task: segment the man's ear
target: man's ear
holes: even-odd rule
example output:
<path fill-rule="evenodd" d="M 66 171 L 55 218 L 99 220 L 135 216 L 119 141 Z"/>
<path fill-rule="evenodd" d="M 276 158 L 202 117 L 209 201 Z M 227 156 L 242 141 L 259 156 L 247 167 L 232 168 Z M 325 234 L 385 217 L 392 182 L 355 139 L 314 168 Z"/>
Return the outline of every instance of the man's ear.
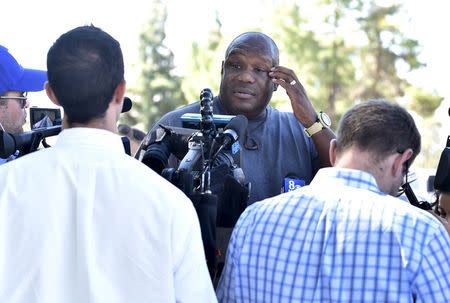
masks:
<path fill-rule="evenodd" d="M 118 85 L 116 88 L 115 93 L 116 97 L 121 100 L 125 99 L 124 98 L 125 93 L 126 89 L 126 81 L 124 80 L 122 80 Z"/>
<path fill-rule="evenodd" d="M 392 164 L 392 173 L 395 177 L 406 174 L 411 162 L 410 160 L 413 155 L 413 153 L 412 149 L 408 149 L 403 152 L 404 153 L 399 153 L 397 157 L 394 160 Z"/>
<path fill-rule="evenodd" d="M 124 80 L 122 80 L 117 86 L 114 92 L 113 99 L 111 102 L 115 102 L 119 107 L 120 105 L 120 112 L 121 112 L 123 105 L 126 88 L 126 81 Z"/>
<path fill-rule="evenodd" d="M 336 154 L 337 144 L 336 139 L 332 139 L 330 142 L 329 153 L 330 162 L 332 166 L 334 166 L 336 162 Z"/>
<path fill-rule="evenodd" d="M 46 81 L 44 85 L 45 90 L 47 95 L 49 98 L 55 105 L 60 106 L 61 106 L 54 93 L 54 92 L 51 87 L 48 81 Z"/>

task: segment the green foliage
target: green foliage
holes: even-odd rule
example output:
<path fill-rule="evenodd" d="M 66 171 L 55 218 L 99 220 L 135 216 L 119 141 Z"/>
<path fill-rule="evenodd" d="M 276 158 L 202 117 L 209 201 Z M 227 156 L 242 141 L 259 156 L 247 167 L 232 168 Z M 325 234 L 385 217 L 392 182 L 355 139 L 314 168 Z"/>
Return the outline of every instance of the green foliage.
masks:
<path fill-rule="evenodd" d="M 145 27 L 140 35 L 139 57 L 141 73 L 137 87 L 131 91 L 140 97 L 133 102 L 133 109 L 129 114 L 124 117 L 127 124 L 134 125 L 140 122 L 144 125 L 144 129 L 148 129 L 164 114 L 169 111 L 174 109 L 184 103 L 185 98 L 181 88 L 182 79 L 178 76 L 174 74 L 174 53 L 163 43 L 166 37 L 165 30 L 165 24 L 167 17 L 167 10 L 165 4 L 160 0 L 154 0 L 153 13 Z"/>
<path fill-rule="evenodd" d="M 402 66 L 410 70 L 418 68 L 423 65 L 418 59 L 419 46 L 418 41 L 412 39 L 406 38 L 395 22 L 395 16 L 399 13 L 400 5 L 380 6 L 373 1 L 363 2 L 366 4 L 358 20 L 362 30 L 367 38 L 367 44 L 361 48 L 360 56 L 360 60 L 362 68 L 362 76 L 358 84 L 358 98 L 362 100 L 376 98 L 382 98 L 393 100 L 404 95 L 406 90 L 410 85 L 407 81 L 399 76 L 398 70 L 398 66 Z"/>
<path fill-rule="evenodd" d="M 425 118 L 414 116 L 417 125 L 421 136 L 421 149 L 420 153 L 415 161 L 413 165 L 416 167 L 421 167 L 436 168 L 439 161 L 440 154 L 444 145 L 445 141 L 443 141 L 441 136 L 439 136 L 436 130 L 441 127 L 441 122 L 434 119 Z"/>
<path fill-rule="evenodd" d="M 335 127 L 342 114 L 354 103 L 374 98 L 383 98 L 394 101 L 407 100 L 406 106 L 425 117 L 421 123 L 429 123 L 433 128 L 437 126 L 427 120 L 439 105 L 443 98 L 414 87 L 399 75 L 424 66 L 419 59 L 420 45 L 418 41 L 405 36 L 397 22 L 402 12 L 400 4 L 381 6 L 377 0 L 316 0 L 314 7 L 315 13 L 308 12 L 309 1 L 292 1 L 290 5 L 289 1 L 273 10 L 271 22 L 264 21 L 264 32 L 274 38 L 280 49 L 280 64 L 294 70 L 305 88 L 316 110 L 324 110 L 331 116 Z M 161 0 L 155 0 L 154 13 L 141 35 L 141 61 L 142 71 L 139 85 L 135 92 L 141 99 L 133 112 L 140 114 L 132 119 L 136 122 L 142 122 L 149 126 L 164 113 L 174 109 L 181 104 L 189 103 L 199 99 L 198 93 L 205 87 L 211 88 L 215 95 L 219 93 L 220 75 L 220 66 L 226 46 L 222 31 L 222 24 L 216 14 L 216 27 L 211 30 L 206 43 L 197 40 L 192 44 L 190 58 L 185 78 L 181 79 L 173 74 L 173 54 L 164 44 L 165 35 L 164 26 L 167 14 Z M 272 105 L 282 110 L 291 110 L 290 102 L 283 89 L 278 89 L 271 101 Z"/>
<path fill-rule="evenodd" d="M 271 35 L 278 45 L 280 52 L 280 64 L 289 68 L 295 71 L 299 79 L 307 91 L 308 95 L 313 103 L 317 108 L 321 108 L 320 99 L 316 98 L 315 94 L 316 82 L 317 78 L 313 76 L 312 70 L 314 66 L 313 62 L 317 62 L 317 57 L 319 44 L 313 31 L 308 28 L 307 24 L 307 20 L 304 16 L 300 14 L 300 7 L 296 4 L 291 7 L 284 6 L 274 11 L 274 21 L 275 27 L 280 29 Z M 289 100 L 285 94 L 280 95 L 281 87 L 271 101 L 272 106 L 279 108 L 290 108 L 290 104 Z"/>
<path fill-rule="evenodd" d="M 410 96 L 411 100 L 410 104 L 410 108 L 424 117 L 427 118 L 432 116 L 441 103 L 443 99 L 443 97 L 430 93 L 419 88 L 412 87 L 407 91 Z"/>
<path fill-rule="evenodd" d="M 350 98 L 351 88 L 355 81 L 355 70 L 351 59 L 354 54 L 354 49 L 345 42 L 344 38 L 337 35 L 344 12 L 342 5 L 348 1 L 324 1 L 322 5 L 326 6 L 323 25 L 325 29 L 320 35 L 311 30 L 307 18 L 301 15 L 302 8 L 298 5 L 278 11 L 278 26 L 282 29 L 276 38 L 280 43 L 280 47 L 289 58 L 287 62 L 289 68 L 295 70 L 306 89 L 309 97 L 317 109 L 325 110 L 335 122 L 340 114 L 336 109 L 341 108 L 340 104 L 350 104 Z"/>
<path fill-rule="evenodd" d="M 189 103 L 199 100 L 199 95 L 202 89 L 206 88 L 210 88 L 214 95 L 218 94 L 219 90 L 221 62 L 223 54 L 219 51 L 223 48 L 223 37 L 221 31 L 222 24 L 216 14 L 216 28 L 209 32 L 208 40 L 206 45 L 201 44 L 198 42 L 193 42 L 191 50 L 191 59 L 190 61 L 187 75 L 183 81 L 182 89 Z"/>

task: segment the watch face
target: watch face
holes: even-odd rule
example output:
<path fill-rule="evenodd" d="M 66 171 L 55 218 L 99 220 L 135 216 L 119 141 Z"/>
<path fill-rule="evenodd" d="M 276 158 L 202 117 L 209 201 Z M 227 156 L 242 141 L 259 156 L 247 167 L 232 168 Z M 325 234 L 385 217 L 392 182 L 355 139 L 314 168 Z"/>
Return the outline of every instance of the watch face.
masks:
<path fill-rule="evenodd" d="M 326 125 L 328 127 L 332 126 L 331 125 L 331 120 L 329 116 L 325 113 L 321 112 L 320 115 L 320 119 L 324 125 Z"/>

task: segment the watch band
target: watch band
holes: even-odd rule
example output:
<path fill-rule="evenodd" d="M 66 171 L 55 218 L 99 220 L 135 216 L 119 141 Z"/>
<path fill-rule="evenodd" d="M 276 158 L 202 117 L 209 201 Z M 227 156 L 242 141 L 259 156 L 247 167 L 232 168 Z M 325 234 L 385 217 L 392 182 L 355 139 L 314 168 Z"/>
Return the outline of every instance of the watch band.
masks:
<path fill-rule="evenodd" d="M 310 137 L 319 132 L 323 129 L 328 128 L 331 126 L 331 120 L 327 114 L 322 111 L 318 113 L 317 118 L 315 123 L 314 123 L 309 127 L 304 129 L 305 133 L 308 137 Z"/>
<path fill-rule="evenodd" d="M 324 127 L 320 121 L 318 120 L 309 127 L 304 129 L 305 134 L 309 137 L 313 136 L 315 134 L 323 129 Z"/>

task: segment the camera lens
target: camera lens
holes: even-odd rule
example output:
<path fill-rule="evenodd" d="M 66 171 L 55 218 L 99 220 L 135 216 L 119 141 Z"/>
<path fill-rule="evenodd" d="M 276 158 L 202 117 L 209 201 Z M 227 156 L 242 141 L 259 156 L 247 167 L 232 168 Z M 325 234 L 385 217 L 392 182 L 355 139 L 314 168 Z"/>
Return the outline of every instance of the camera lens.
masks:
<path fill-rule="evenodd" d="M 170 154 L 170 150 L 168 145 L 165 141 L 161 141 L 163 142 L 154 143 L 149 146 L 144 155 L 142 161 L 144 164 L 159 174 L 161 174 L 162 170 L 167 167 Z"/>

